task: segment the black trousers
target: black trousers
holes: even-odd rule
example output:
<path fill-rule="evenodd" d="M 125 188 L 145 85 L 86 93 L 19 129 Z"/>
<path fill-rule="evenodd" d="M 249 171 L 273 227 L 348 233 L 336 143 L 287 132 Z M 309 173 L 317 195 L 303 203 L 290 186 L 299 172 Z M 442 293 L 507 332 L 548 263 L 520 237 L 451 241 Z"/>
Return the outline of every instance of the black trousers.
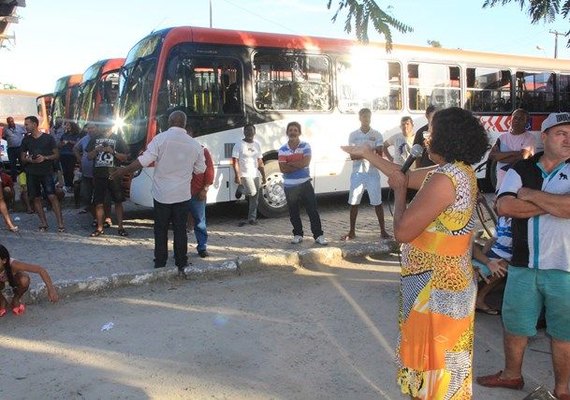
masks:
<path fill-rule="evenodd" d="M 188 262 L 187 251 L 188 243 L 187 228 L 190 200 L 171 204 L 160 203 L 154 199 L 154 230 L 155 248 L 154 252 L 156 268 L 164 267 L 168 258 L 168 230 L 170 223 L 172 223 L 174 239 L 174 251 L 175 265 L 182 271 Z"/>

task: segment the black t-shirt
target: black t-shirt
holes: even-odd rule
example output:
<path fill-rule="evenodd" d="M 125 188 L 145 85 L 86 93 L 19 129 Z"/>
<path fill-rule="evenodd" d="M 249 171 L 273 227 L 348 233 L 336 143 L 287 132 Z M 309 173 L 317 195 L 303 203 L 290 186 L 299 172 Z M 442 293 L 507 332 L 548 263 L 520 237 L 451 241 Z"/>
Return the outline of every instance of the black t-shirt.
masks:
<path fill-rule="evenodd" d="M 425 142 L 424 133 L 428 131 L 428 125 L 425 125 L 418 130 L 415 135 L 414 142 L 413 144 L 419 144 L 424 148 L 422 155 L 419 160 L 419 167 L 426 167 L 430 166 L 435 165 L 429 157 L 428 153 L 426 149 Z"/>
<path fill-rule="evenodd" d="M 28 153 L 31 158 L 39 155 L 46 156 L 52 156 L 57 146 L 55 139 L 49 134 L 42 133 L 39 137 L 35 138 L 31 135 L 24 136 L 20 151 L 24 153 Z M 45 160 L 41 163 L 26 163 L 25 170 L 27 174 L 44 176 L 45 175 L 50 175 L 54 173 L 54 160 Z"/>
<path fill-rule="evenodd" d="M 119 163 L 115 156 L 112 152 L 99 152 L 93 161 L 93 177 L 107 178 L 119 165 Z M 115 134 L 112 134 L 108 136 L 100 136 L 92 138 L 89 142 L 86 151 L 90 152 L 98 146 L 102 146 L 104 147 L 109 146 L 114 149 L 115 152 L 124 154 L 128 152 L 127 146 L 121 137 Z"/>

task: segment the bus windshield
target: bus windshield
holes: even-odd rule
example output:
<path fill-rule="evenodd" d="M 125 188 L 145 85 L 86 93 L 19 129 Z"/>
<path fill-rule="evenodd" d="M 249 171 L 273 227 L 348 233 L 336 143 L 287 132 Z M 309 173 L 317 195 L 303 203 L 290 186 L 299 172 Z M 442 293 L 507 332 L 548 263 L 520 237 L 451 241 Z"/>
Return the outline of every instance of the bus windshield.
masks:
<path fill-rule="evenodd" d="M 119 71 L 112 71 L 103 75 L 98 79 L 93 79 L 83 83 L 79 89 L 77 107 L 75 114 L 75 118 L 81 127 L 86 123 L 92 120 L 97 120 L 104 117 L 109 118 L 113 117 L 113 112 L 118 95 L 118 89 Z"/>
<path fill-rule="evenodd" d="M 119 81 L 120 105 L 119 104 L 120 133 L 127 144 L 131 146 L 132 155 L 136 155 L 145 145 L 146 133 L 152 89 L 156 73 L 156 58 L 139 59 L 130 65 L 123 68 Z"/>

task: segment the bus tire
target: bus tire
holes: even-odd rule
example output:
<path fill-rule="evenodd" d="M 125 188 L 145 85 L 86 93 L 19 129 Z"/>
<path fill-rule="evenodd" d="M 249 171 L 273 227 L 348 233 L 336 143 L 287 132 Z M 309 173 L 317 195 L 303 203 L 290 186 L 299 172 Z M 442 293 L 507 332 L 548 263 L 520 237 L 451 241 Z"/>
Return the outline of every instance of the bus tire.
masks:
<path fill-rule="evenodd" d="M 259 213 L 265 217 L 270 218 L 278 217 L 287 214 L 287 206 L 283 184 L 283 176 L 280 170 L 277 160 L 268 160 L 265 164 L 266 184 L 262 186 L 258 209 Z"/>

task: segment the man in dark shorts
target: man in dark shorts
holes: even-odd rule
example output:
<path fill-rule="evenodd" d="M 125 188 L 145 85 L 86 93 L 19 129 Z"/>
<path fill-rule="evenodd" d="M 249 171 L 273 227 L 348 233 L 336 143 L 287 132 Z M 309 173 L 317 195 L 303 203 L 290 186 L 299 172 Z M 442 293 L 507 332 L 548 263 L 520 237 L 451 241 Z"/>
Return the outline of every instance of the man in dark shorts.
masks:
<path fill-rule="evenodd" d="M 128 149 L 122 138 L 111 131 L 112 126 L 107 123 L 103 123 L 101 127 L 101 132 L 90 140 L 86 150 L 88 158 L 93 160 L 93 202 L 97 224 L 96 229 L 91 233 L 90 237 L 97 237 L 104 233 L 103 227 L 104 221 L 104 203 L 106 195 L 110 194 L 112 200 L 115 206 L 118 228 L 118 234 L 121 236 L 129 236 L 123 226 L 123 205 L 124 197 L 122 191 L 120 177 L 116 179 L 109 179 L 110 174 L 116 170 L 120 162 L 126 161 L 128 157 Z"/>
<path fill-rule="evenodd" d="M 59 151 L 56 143 L 54 139 L 51 135 L 43 133 L 38 129 L 39 122 L 36 116 L 29 116 L 25 118 L 25 126 L 26 130 L 29 134 L 22 140 L 20 158 L 25 167 L 27 179 L 27 189 L 29 198 L 33 200 L 35 210 L 40 220 L 39 230 L 43 232 L 47 231 L 48 226 L 42 202 L 42 189 L 50 202 L 58 224 L 58 232 L 64 232 L 65 230 L 60 204 L 55 192 L 54 169 L 54 163 L 59 159 Z"/>

